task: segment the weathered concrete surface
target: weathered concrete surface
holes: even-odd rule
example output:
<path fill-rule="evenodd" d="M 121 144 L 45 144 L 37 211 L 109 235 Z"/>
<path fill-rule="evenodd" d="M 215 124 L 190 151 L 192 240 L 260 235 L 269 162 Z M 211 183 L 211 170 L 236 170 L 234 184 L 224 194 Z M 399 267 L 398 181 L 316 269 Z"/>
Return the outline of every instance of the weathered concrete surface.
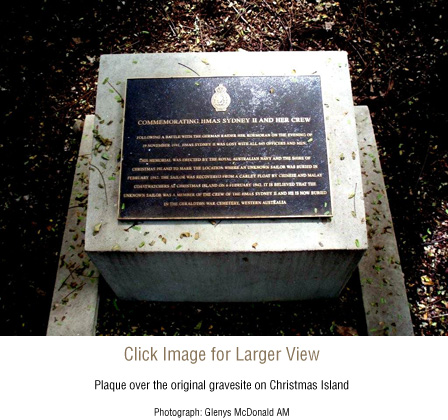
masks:
<path fill-rule="evenodd" d="M 94 265 L 89 259 L 84 249 L 84 236 L 86 212 L 85 204 L 89 186 L 89 164 L 93 138 L 92 132 L 94 121 L 94 116 L 86 116 L 78 158 L 67 217 L 52 303 L 47 331 L 47 335 L 55 336 L 70 335 L 94 335 L 95 333 L 98 304 L 98 280 L 99 274 Z"/>
<path fill-rule="evenodd" d="M 406 292 L 390 210 L 373 129 L 368 108 L 364 106 L 355 107 L 359 147 L 360 151 L 367 222 L 368 226 L 368 238 L 369 246 L 368 250 L 360 261 L 359 268 L 364 306 L 366 313 L 367 326 L 369 335 L 413 335 L 413 329 Z"/>
<path fill-rule="evenodd" d="M 358 131 L 358 140 L 361 151 L 363 174 L 363 186 L 366 196 L 369 229 L 369 250 L 362 259 L 359 267 L 364 305 L 366 310 L 366 320 L 370 335 L 413 335 L 412 324 L 404 287 L 403 275 L 400 266 L 396 241 L 392 226 L 392 222 L 373 130 L 368 109 L 367 107 L 355 107 L 355 112 Z M 64 265 L 58 271 L 52 310 L 50 315 L 48 331 L 48 335 L 87 335 L 94 334 L 94 324 L 97 312 L 98 290 L 95 282 L 83 288 L 75 304 L 61 305 L 61 301 L 70 291 L 59 292 L 60 286 L 70 273 Z M 89 138 L 85 135 L 90 133 L 89 122 L 93 120 L 92 116 L 86 118 L 86 126 L 80 151 L 79 168 L 75 175 L 74 188 L 79 188 L 73 191 L 70 206 L 75 205 L 76 194 L 85 194 L 86 183 L 79 184 L 80 178 L 88 175 L 85 157 L 91 149 L 86 150 Z M 78 217 L 83 214 L 69 209 L 61 256 L 67 255 L 67 249 L 77 244 L 72 242 L 75 227 L 78 235 L 82 235 L 83 222 L 77 225 Z M 245 270 L 257 270 L 259 265 L 258 257 L 259 253 L 251 252 L 242 260 L 247 264 Z M 162 273 L 153 279 L 162 296 L 165 286 Z M 215 254 L 215 261 L 210 260 L 206 270 L 213 264 L 221 267 L 224 274 L 226 269 L 220 260 L 221 254 Z M 290 264 L 298 263 L 290 260 L 294 253 L 286 253 L 283 266 L 287 270 Z M 166 264 L 170 268 L 170 257 L 183 254 L 166 254 Z M 195 287 L 189 291 L 193 296 L 194 301 Z M 192 237 L 181 240 L 196 240 Z M 178 283 L 182 282 L 183 278 L 179 276 Z M 239 261 L 234 260 L 234 265 L 238 265 Z M 127 287 L 125 283 L 119 287 Z M 237 282 L 236 276 L 232 281 Z M 72 251 L 71 258 L 75 257 Z M 79 303 L 86 302 L 84 306 Z M 175 283 L 170 286 L 176 287 Z"/>
<path fill-rule="evenodd" d="M 274 52 L 270 53 L 213 53 L 118 55 L 106 55 L 101 58 L 96 113 L 93 164 L 98 170 L 92 171 L 86 232 L 86 250 L 115 292 L 122 298 L 158 300 L 233 301 L 283 299 L 305 299 L 336 296 L 354 269 L 367 246 L 367 239 L 356 128 L 347 58 L 345 52 Z M 121 145 L 123 110 L 121 99 L 124 95 L 126 79 L 136 77 L 188 77 L 199 76 L 266 75 L 304 75 L 317 74 L 321 77 L 330 167 L 333 215 L 331 221 L 306 219 L 258 220 L 225 220 L 216 225 L 206 221 L 145 221 L 132 229 L 131 223 L 119 222 L 117 218 L 119 159 Z"/>

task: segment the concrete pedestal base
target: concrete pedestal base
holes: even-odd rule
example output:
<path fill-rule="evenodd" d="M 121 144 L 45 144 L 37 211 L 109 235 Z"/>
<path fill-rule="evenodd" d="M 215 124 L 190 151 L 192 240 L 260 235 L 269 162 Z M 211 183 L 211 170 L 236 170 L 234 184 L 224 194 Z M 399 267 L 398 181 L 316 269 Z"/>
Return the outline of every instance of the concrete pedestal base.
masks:
<path fill-rule="evenodd" d="M 344 286 L 367 247 L 367 236 L 358 145 L 347 58 L 344 52 L 275 52 L 271 53 L 224 53 L 111 55 L 101 57 L 96 113 L 95 136 L 86 231 L 86 250 L 101 273 L 119 297 L 129 299 L 179 301 L 253 301 L 324 298 L 335 297 Z M 152 221 L 135 225 L 117 220 L 119 165 L 116 158 L 120 155 L 123 110 L 119 95 L 124 96 L 125 79 L 136 77 L 187 77 L 198 75 L 205 76 L 317 74 L 321 76 L 334 216 L 330 219 L 227 220 L 216 223 L 209 221 Z"/>
<path fill-rule="evenodd" d="M 94 261 L 119 298 L 160 301 L 245 302 L 281 300 L 295 300 L 336 297 L 343 287 L 358 263 L 361 252 L 353 253 L 341 251 L 332 251 L 319 253 L 307 252 L 264 253 L 259 252 L 237 253 L 114 253 L 94 253 Z"/>
<path fill-rule="evenodd" d="M 89 186 L 90 156 L 93 139 L 92 133 L 94 121 L 94 115 L 88 115 L 85 120 L 69 205 L 61 249 L 47 331 L 47 335 L 56 336 L 95 335 L 98 310 L 98 283 L 99 273 L 84 251 L 85 226 L 86 210 L 83 198 L 87 195 Z"/>

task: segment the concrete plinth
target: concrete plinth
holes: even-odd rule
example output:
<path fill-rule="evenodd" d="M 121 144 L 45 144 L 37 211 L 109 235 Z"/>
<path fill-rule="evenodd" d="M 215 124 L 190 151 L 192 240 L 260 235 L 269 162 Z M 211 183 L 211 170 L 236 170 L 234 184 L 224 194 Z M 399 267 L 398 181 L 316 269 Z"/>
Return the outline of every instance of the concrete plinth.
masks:
<path fill-rule="evenodd" d="M 335 297 L 342 289 L 367 247 L 366 223 L 356 128 L 347 58 L 345 52 L 273 52 L 269 53 L 225 53 L 106 55 L 101 58 L 93 149 L 85 248 L 101 273 L 119 297 L 129 299 L 179 301 L 242 301 L 289 300 Z M 330 171 L 333 217 L 328 219 L 225 220 L 220 222 L 202 221 L 157 221 L 139 222 L 137 226 L 117 220 L 119 165 L 123 117 L 122 100 L 127 78 L 158 77 L 189 77 L 198 76 L 301 75 L 317 74 L 321 77 Z"/>

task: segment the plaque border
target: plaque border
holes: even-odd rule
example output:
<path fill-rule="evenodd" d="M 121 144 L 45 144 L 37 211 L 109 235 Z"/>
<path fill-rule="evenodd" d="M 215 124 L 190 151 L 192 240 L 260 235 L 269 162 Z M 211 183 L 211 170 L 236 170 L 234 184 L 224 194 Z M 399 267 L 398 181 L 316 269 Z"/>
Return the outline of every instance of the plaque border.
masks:
<path fill-rule="evenodd" d="M 126 77 L 123 100 L 123 119 L 121 131 L 121 145 L 120 172 L 118 190 L 117 221 L 122 222 L 143 221 L 147 222 L 156 221 L 176 221 L 181 220 L 185 221 L 194 220 L 259 220 L 292 219 L 323 219 L 328 220 L 333 217 L 333 194 L 330 159 L 328 151 L 327 130 L 325 122 L 325 108 L 323 103 L 322 86 L 321 82 L 322 78 L 320 74 L 296 74 L 292 75 L 259 75 L 205 76 L 192 76 L 154 77 Z M 126 108 L 128 84 L 129 80 L 147 80 L 197 79 L 220 79 L 225 78 L 229 79 L 242 78 L 240 77 L 251 78 L 260 78 L 264 77 L 271 78 L 317 77 L 320 79 L 322 110 L 326 149 L 326 162 L 328 170 L 329 195 L 331 207 L 329 214 L 321 215 L 310 214 L 308 215 L 282 215 L 268 216 L 264 215 L 260 216 L 242 216 L 238 217 L 232 216 L 203 216 L 197 217 L 193 216 L 183 217 L 120 217 L 121 204 L 121 189 L 123 172 L 124 144 L 124 137 L 126 114 Z"/>

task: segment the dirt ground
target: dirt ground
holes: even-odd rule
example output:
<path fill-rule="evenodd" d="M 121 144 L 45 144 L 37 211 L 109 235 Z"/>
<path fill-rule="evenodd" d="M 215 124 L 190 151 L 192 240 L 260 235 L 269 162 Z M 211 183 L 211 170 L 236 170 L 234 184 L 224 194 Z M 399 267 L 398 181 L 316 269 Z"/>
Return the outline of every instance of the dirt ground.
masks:
<path fill-rule="evenodd" d="M 355 105 L 369 105 L 379 146 L 416 335 L 448 335 L 447 258 L 448 219 L 447 191 L 448 177 L 446 129 L 447 65 L 447 4 L 441 0 L 368 2 L 351 0 L 342 2 L 308 1 L 146 1 L 36 1 L 30 4 L 9 1 L 0 17 L 0 98 L 2 133 L 0 140 L 0 279 L 0 333 L 4 335 L 38 335 L 45 334 L 80 135 L 73 127 L 76 120 L 93 113 L 99 58 L 104 53 L 124 53 L 210 51 L 341 50 L 348 51 Z M 98 334 L 311 334 L 366 334 L 358 281 L 355 277 L 338 301 L 326 302 L 245 304 L 241 305 L 139 304 L 117 301 L 105 284 L 100 285 L 102 298 Z"/>

